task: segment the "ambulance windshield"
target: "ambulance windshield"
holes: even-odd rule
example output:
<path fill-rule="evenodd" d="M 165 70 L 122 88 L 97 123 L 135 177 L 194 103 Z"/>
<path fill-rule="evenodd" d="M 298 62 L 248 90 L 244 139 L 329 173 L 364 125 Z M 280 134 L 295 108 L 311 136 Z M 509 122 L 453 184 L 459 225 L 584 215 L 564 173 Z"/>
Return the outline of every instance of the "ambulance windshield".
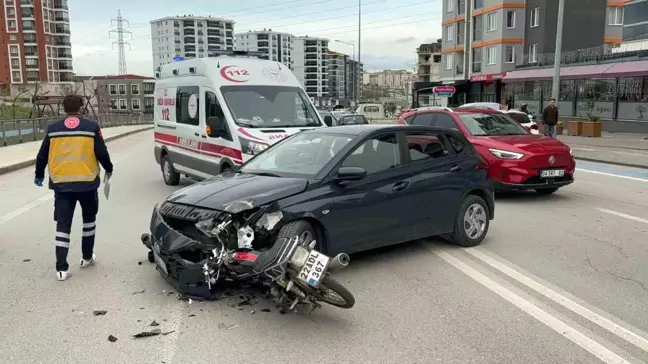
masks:
<path fill-rule="evenodd" d="M 301 88 L 280 86 L 222 86 L 221 91 L 237 125 L 252 128 L 302 127 L 307 126 L 323 126 L 315 110 L 309 102 L 308 97 Z"/>

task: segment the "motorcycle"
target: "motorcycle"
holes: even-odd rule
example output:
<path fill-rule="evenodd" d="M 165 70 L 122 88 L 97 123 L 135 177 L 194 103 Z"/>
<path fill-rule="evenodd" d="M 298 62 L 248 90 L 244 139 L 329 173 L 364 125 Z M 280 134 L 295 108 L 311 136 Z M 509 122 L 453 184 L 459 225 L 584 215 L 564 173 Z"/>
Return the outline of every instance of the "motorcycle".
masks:
<path fill-rule="evenodd" d="M 250 249 L 229 249 L 221 236 L 232 222 L 230 218 L 214 226 L 211 222 L 195 224 L 198 229 L 218 242 L 202 266 L 204 281 L 210 290 L 222 280 L 258 283 L 269 289 L 270 295 L 283 312 L 294 311 L 299 304 L 311 307 L 310 312 L 322 306 L 318 302 L 324 302 L 342 308 L 352 308 L 356 302 L 353 294 L 333 278 L 329 273 L 346 268 L 351 260 L 347 254 L 341 253 L 332 258 L 314 249 L 316 241 L 308 243 L 300 241 L 299 237 L 278 239 L 271 248 L 261 251 Z M 143 234 L 142 238 L 143 244 L 152 249 L 151 234 Z M 154 261 L 151 250 L 148 259 Z"/>

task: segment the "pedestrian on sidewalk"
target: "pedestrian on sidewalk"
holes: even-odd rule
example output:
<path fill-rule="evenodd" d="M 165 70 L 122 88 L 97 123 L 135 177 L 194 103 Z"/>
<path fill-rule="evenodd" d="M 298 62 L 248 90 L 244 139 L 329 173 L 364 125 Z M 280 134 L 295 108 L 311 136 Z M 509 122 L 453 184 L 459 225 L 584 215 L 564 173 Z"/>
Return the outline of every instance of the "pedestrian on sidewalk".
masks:
<path fill-rule="evenodd" d="M 84 104 L 83 98 L 77 95 L 64 97 L 63 104 L 67 117 L 48 126 L 47 131 L 36 159 L 36 168 L 34 182 L 37 186 L 42 187 L 44 179 L 45 168 L 48 167 L 49 181 L 49 188 L 54 191 L 54 219 L 56 223 L 55 251 L 57 277 L 60 282 L 70 277 L 67 259 L 70 244 L 70 236 L 75 207 L 78 201 L 81 207 L 83 220 L 81 269 L 93 264 L 97 260 L 94 251 L 96 217 L 98 210 L 98 189 L 100 185 L 100 164 L 104 168 L 108 179 L 112 175 L 113 166 L 98 123 L 81 117 L 80 112 Z"/>
<path fill-rule="evenodd" d="M 545 107 L 542 113 L 543 129 L 543 133 L 545 136 L 549 136 L 556 139 L 556 126 L 558 122 L 559 115 L 559 111 L 556 105 L 556 100 L 553 98 L 549 100 L 549 106 Z"/>

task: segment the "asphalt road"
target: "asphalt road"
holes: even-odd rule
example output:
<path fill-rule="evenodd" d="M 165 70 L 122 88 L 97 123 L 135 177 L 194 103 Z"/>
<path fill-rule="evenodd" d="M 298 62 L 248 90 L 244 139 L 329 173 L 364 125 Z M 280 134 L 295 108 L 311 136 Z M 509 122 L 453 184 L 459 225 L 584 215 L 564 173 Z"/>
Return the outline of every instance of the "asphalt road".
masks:
<path fill-rule="evenodd" d="M 80 213 L 74 226 L 71 258 L 73 276 L 63 283 L 55 280 L 53 204 L 50 191 L 32 186 L 32 169 L 0 176 L 0 346 L 0 361 L 10 363 L 287 363 L 455 363 L 459 364 L 550 363 L 648 363 L 648 178 L 641 178 L 641 171 L 582 163 L 589 172 L 578 170 L 577 183 L 547 198 L 533 194 L 506 196 L 497 199 L 497 215 L 487 239 L 479 248 L 462 249 L 436 241 L 415 242 L 354 257 L 347 270 L 336 275 L 356 294 L 357 305 L 349 311 L 326 306 L 310 315 L 280 314 L 262 298 L 253 306 L 236 307 L 238 295 L 221 302 L 180 302 L 146 258 L 146 250 L 139 241 L 139 235 L 147 229 L 152 206 L 176 189 L 164 185 L 152 154 L 152 135 L 148 131 L 110 143 L 116 168 L 110 201 L 101 198 L 97 240 L 98 264 L 82 272 L 77 266 L 80 255 Z M 144 330 L 155 319 L 163 332 L 175 331 L 163 336 L 135 339 L 130 336 Z M 93 310 L 107 310 L 106 316 L 93 316 Z M 119 338 L 115 343 L 107 341 L 109 334 Z"/>

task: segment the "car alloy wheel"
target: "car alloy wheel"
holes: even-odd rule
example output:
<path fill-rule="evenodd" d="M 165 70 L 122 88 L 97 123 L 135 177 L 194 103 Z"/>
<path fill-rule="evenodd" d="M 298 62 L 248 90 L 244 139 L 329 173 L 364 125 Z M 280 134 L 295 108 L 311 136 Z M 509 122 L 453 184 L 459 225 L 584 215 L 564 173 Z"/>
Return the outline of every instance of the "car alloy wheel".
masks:
<path fill-rule="evenodd" d="M 467 237 L 473 240 L 480 238 L 484 233 L 487 223 L 487 216 L 485 211 L 482 205 L 474 203 L 467 209 L 464 215 L 464 232 L 466 233 Z"/>

